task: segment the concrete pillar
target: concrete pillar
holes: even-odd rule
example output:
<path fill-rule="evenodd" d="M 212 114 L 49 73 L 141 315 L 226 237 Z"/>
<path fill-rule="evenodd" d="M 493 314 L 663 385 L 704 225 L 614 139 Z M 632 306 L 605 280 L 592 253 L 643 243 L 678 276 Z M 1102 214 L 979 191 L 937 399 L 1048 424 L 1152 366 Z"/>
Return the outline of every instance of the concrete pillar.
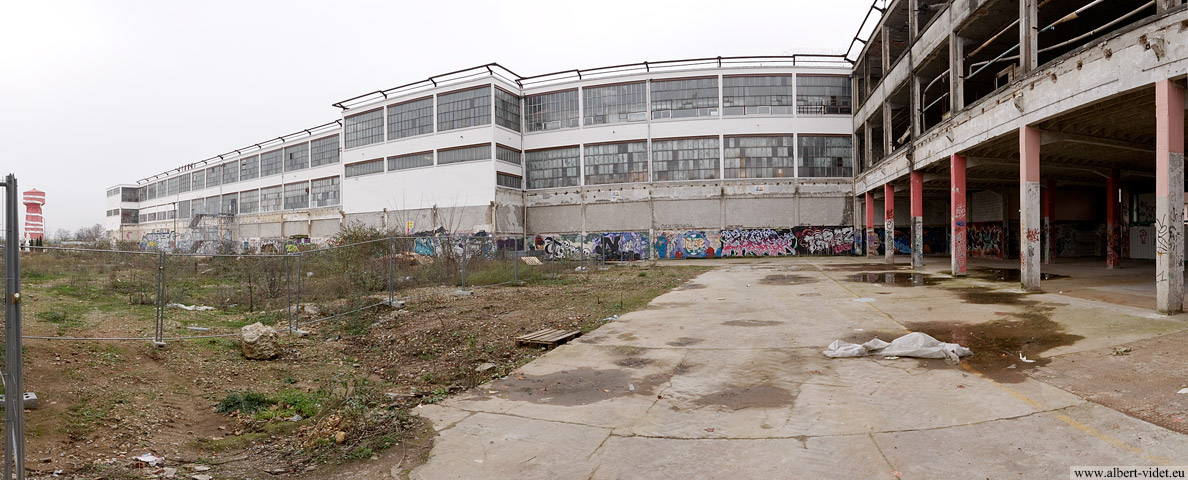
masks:
<path fill-rule="evenodd" d="M 1020 68 L 1018 74 L 1021 75 L 1038 68 L 1038 55 L 1037 51 L 1038 45 L 1038 27 L 1037 0 L 1019 0 L 1019 64 Z"/>
<path fill-rule="evenodd" d="M 876 245 L 877 239 L 874 228 L 874 201 L 872 193 L 869 191 L 865 193 L 865 226 L 866 230 L 865 241 L 868 259 L 873 259 L 877 254 L 877 249 Z"/>
<path fill-rule="evenodd" d="M 1120 249 L 1121 243 L 1120 236 L 1119 215 L 1120 199 L 1118 178 L 1120 173 L 1115 168 L 1107 180 L 1106 197 L 1107 250 L 1106 255 L 1107 269 L 1114 269 L 1120 267 Z"/>
<path fill-rule="evenodd" d="M 950 98 L 951 112 L 956 112 L 964 108 L 963 87 L 964 80 L 963 76 L 964 68 L 964 38 L 950 31 L 949 40 L 949 61 L 950 59 L 949 72 Z"/>
<path fill-rule="evenodd" d="M 967 161 L 964 156 L 953 154 L 950 159 L 951 191 L 951 272 L 953 276 L 965 276 L 966 270 L 967 241 L 966 181 L 966 173 Z"/>
<path fill-rule="evenodd" d="M 1054 219 L 1055 191 L 1056 181 L 1050 178 L 1042 191 L 1043 212 L 1042 227 L 1042 254 L 1041 259 L 1043 264 L 1053 264 L 1054 262 L 1052 249 L 1053 245 L 1053 241 L 1051 223 Z"/>
<path fill-rule="evenodd" d="M 923 203 L 922 194 L 923 174 L 914 170 L 910 175 L 911 253 L 912 269 L 918 269 L 923 267 Z"/>
<path fill-rule="evenodd" d="M 884 208 L 885 212 L 884 223 L 884 245 L 885 253 L 884 255 L 886 263 L 894 263 L 895 248 L 894 233 L 895 224 L 894 185 L 890 182 L 884 185 Z"/>
<path fill-rule="evenodd" d="M 1160 313 L 1173 314 L 1183 312 L 1184 286 L 1184 241 L 1183 237 L 1184 179 L 1184 152 L 1185 90 L 1170 80 L 1162 80 L 1156 83 L 1156 220 L 1156 273 L 1157 309 Z"/>
<path fill-rule="evenodd" d="M 883 138 L 882 139 L 884 147 L 883 154 L 884 158 L 889 157 L 894 150 L 894 143 L 895 137 L 892 125 L 892 104 L 888 101 L 884 101 L 882 110 L 883 134 Z"/>
<path fill-rule="evenodd" d="M 1040 155 L 1041 133 L 1036 127 L 1021 126 L 1019 130 L 1020 179 L 1020 276 L 1022 289 L 1032 291 L 1040 290 L 1040 267 L 1039 256 L 1041 247 L 1040 242 Z"/>

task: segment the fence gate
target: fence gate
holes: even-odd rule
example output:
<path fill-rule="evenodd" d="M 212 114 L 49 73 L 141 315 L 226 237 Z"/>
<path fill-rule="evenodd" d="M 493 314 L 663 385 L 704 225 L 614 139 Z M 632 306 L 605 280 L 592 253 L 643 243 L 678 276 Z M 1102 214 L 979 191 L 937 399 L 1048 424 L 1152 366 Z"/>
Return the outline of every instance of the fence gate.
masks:
<path fill-rule="evenodd" d="M 5 335 L 3 372 L 5 421 L 4 428 L 4 480 L 16 479 L 21 480 L 25 479 L 25 447 L 23 367 L 21 340 L 20 284 L 18 220 L 18 189 L 16 177 L 10 173 L 0 185 L 5 189 L 4 215 L 5 234 L 4 243 L 4 317 Z"/>

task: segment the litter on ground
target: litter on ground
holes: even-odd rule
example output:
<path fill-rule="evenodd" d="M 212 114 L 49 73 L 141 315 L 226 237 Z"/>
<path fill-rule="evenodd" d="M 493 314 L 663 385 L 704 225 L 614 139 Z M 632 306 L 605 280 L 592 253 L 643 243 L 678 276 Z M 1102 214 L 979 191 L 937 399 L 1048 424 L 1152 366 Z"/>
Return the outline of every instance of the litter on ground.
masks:
<path fill-rule="evenodd" d="M 825 356 L 832 358 L 845 358 L 869 356 L 930 358 L 943 359 L 955 362 L 960 358 L 972 355 L 971 351 L 967 348 L 954 343 L 941 342 L 923 332 L 913 332 L 900 337 L 889 343 L 875 338 L 863 344 L 856 344 L 835 339 L 824 352 Z"/>

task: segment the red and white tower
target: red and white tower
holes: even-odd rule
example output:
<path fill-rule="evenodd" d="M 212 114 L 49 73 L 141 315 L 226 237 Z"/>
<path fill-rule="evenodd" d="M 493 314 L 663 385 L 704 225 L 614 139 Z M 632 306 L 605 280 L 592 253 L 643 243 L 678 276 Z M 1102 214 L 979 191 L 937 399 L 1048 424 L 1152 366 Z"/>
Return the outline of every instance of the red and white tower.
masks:
<path fill-rule="evenodd" d="M 26 207 L 25 224 L 25 237 L 30 241 L 39 240 L 43 240 L 44 236 L 44 221 L 42 207 L 46 202 L 45 197 L 45 192 L 34 189 L 23 193 L 23 203 Z"/>

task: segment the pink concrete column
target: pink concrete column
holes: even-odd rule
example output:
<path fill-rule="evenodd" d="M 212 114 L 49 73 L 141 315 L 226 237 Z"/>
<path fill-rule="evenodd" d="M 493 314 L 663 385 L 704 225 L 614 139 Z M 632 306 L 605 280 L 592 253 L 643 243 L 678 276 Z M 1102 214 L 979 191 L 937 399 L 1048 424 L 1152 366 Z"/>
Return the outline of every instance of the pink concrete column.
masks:
<path fill-rule="evenodd" d="M 1173 314 L 1183 312 L 1184 286 L 1184 242 L 1183 238 L 1184 176 L 1184 152 L 1185 90 L 1170 80 L 1162 80 L 1155 83 L 1156 95 L 1156 271 L 1157 309 L 1160 313 Z"/>
<path fill-rule="evenodd" d="M 874 228 L 874 201 L 872 193 L 869 190 L 865 195 L 865 219 L 866 237 L 867 259 L 873 259 L 877 254 L 877 237 Z"/>
<path fill-rule="evenodd" d="M 1040 213 L 1040 157 L 1041 131 L 1033 127 L 1022 126 L 1019 131 L 1020 177 L 1020 275 L 1022 288 L 1027 291 L 1040 290 L 1040 234 L 1041 230 Z"/>
<path fill-rule="evenodd" d="M 917 269 L 923 267 L 923 227 L 922 223 L 923 209 L 922 188 L 923 180 L 922 173 L 914 171 L 910 173 L 911 229 L 911 256 L 912 268 Z"/>
<path fill-rule="evenodd" d="M 886 263 L 894 263 L 895 247 L 894 233 L 895 223 L 894 186 L 891 182 L 884 185 L 884 208 L 885 212 L 884 223 L 884 239 L 885 259 Z"/>
<path fill-rule="evenodd" d="M 1106 211 L 1107 237 L 1107 242 L 1106 261 L 1108 270 L 1120 267 L 1120 247 L 1121 243 L 1120 238 L 1119 211 L 1120 204 L 1119 181 L 1118 183 L 1119 172 L 1115 168 L 1107 180 Z"/>
<path fill-rule="evenodd" d="M 966 260 L 967 251 L 966 174 L 967 161 L 964 156 L 953 154 L 950 159 L 951 191 L 951 270 L 952 276 L 965 276 L 967 267 Z"/>
<path fill-rule="evenodd" d="M 1053 241 L 1051 224 L 1055 217 L 1055 195 L 1056 181 L 1050 178 L 1042 191 L 1043 212 L 1042 227 L 1042 262 L 1046 264 L 1050 264 L 1054 263 L 1053 254 Z"/>

